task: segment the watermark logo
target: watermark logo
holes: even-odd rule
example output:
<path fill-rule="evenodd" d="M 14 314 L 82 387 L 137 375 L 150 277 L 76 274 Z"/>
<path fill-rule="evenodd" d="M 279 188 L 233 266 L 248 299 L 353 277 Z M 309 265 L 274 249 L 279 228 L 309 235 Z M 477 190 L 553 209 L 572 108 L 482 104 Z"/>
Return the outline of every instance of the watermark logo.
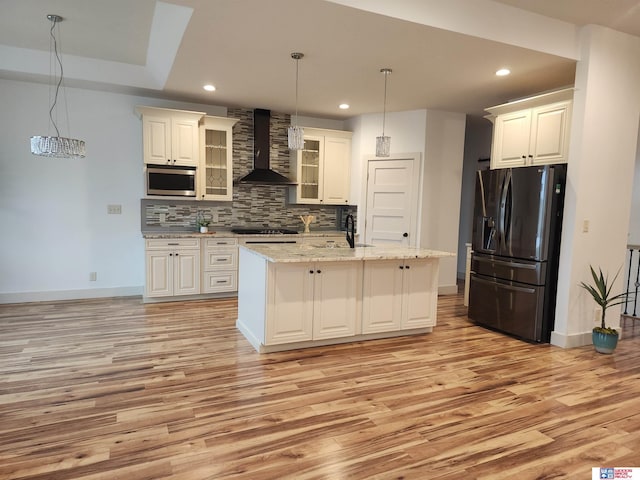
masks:
<path fill-rule="evenodd" d="M 634 480 L 632 479 L 640 480 L 640 468 L 622 467 L 609 467 L 605 468 L 592 468 L 592 480 L 613 480 L 617 479 Z"/>

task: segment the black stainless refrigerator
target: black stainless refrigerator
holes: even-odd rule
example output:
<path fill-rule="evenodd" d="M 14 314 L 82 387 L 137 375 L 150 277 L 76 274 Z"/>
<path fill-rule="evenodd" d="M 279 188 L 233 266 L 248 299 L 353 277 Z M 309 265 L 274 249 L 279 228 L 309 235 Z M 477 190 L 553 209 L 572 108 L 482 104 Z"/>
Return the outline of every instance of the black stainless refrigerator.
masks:
<path fill-rule="evenodd" d="M 468 316 L 476 323 L 531 342 L 549 342 L 554 323 L 557 285 L 557 277 L 566 176 L 565 164 L 478 171 L 476 178 Z"/>

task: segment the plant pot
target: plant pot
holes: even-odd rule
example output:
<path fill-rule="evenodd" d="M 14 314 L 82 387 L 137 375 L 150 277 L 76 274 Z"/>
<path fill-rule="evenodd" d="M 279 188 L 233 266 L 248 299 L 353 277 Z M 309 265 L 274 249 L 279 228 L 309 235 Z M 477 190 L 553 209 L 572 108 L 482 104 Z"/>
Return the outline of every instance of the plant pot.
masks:
<path fill-rule="evenodd" d="M 599 332 L 594 330 L 592 333 L 592 342 L 594 346 L 596 351 L 603 354 L 612 354 L 614 351 L 617 345 L 619 335 L 610 334 L 610 333 Z"/>
<path fill-rule="evenodd" d="M 200 226 L 200 233 L 208 233 L 208 227 L 206 226 Z"/>

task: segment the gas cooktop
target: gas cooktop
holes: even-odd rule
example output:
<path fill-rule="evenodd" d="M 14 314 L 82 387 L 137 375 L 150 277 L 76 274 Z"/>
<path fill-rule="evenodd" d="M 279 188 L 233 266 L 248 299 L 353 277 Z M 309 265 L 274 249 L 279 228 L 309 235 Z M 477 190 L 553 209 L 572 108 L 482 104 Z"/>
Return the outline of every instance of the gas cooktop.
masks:
<path fill-rule="evenodd" d="M 294 234 L 298 234 L 298 232 L 294 230 L 282 228 L 256 227 L 250 227 L 248 228 L 233 228 L 231 232 L 241 235 L 275 235 Z"/>

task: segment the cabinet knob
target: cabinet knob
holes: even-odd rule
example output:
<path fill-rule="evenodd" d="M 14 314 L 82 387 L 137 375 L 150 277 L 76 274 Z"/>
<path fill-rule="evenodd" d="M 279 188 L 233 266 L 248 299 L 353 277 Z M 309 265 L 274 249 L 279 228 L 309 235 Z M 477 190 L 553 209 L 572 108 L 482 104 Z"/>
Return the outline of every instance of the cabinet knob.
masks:
<path fill-rule="evenodd" d="M 531 155 L 528 155 L 529 158 L 533 158 L 533 155 L 529 154 Z"/>
<path fill-rule="evenodd" d="M 404 238 L 408 237 L 408 233 L 406 232 L 404 232 L 403 235 Z"/>
<path fill-rule="evenodd" d="M 177 253 L 175 253 L 176 258 L 179 254 Z"/>
<path fill-rule="evenodd" d="M 410 269 L 410 266 L 408 265 L 404 267 L 407 269 Z"/>
<path fill-rule="evenodd" d="M 316 272 L 316 273 L 320 274 L 321 272 L 322 271 L 318 269 Z"/>
<path fill-rule="evenodd" d="M 404 269 L 404 266 L 400 265 L 399 268 L 399 269 L 403 270 L 401 269 Z"/>
<path fill-rule="evenodd" d="M 526 156 L 524 155 L 522 155 L 522 159 L 526 159 Z"/>
<path fill-rule="evenodd" d="M 315 272 L 312 270 L 310 270 L 309 273 L 312 274 Z"/>
<path fill-rule="evenodd" d="M 171 254 L 170 252 L 169 256 L 173 256 L 172 252 Z"/>

